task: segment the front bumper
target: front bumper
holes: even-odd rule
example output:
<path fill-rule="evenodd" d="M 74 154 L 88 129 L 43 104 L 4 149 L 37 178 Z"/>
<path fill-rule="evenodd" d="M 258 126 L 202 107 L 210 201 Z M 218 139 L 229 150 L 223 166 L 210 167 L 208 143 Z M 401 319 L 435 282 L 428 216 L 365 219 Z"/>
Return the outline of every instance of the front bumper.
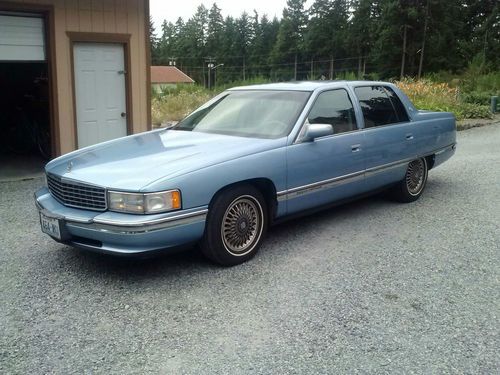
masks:
<path fill-rule="evenodd" d="M 175 248 L 199 241 L 203 235 L 208 208 L 207 206 L 156 215 L 137 215 L 112 212 L 99 212 L 66 207 L 53 198 L 46 187 L 38 190 L 35 194 L 35 200 L 38 210 L 48 217 L 58 219 L 60 227 L 61 239 L 53 238 L 56 240 L 76 247 L 99 252 L 127 255 L 140 254 L 158 250 Z"/>

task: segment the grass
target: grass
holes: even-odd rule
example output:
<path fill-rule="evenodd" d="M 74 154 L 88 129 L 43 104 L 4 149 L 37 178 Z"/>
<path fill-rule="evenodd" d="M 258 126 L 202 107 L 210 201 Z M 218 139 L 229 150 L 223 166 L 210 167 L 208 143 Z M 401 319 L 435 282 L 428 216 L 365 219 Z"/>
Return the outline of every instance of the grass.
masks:
<path fill-rule="evenodd" d="M 228 84 L 221 85 L 211 90 L 198 85 L 179 85 L 175 88 L 168 89 L 161 93 L 152 92 L 152 121 L 154 126 L 159 126 L 164 123 L 174 121 L 179 121 L 185 117 L 190 113 L 213 97 L 223 91 L 233 87 L 267 83 L 271 81 L 260 77 L 244 81 L 235 81 Z"/>
<path fill-rule="evenodd" d="M 195 109 L 203 104 L 211 98 L 214 94 L 214 92 L 207 90 L 200 86 L 192 85 L 186 85 L 161 94 L 155 93 L 152 96 L 152 119 L 153 125 L 157 126 L 170 121 L 179 121 L 185 117 Z"/>
<path fill-rule="evenodd" d="M 476 75 L 476 71 L 472 68 L 459 77 L 453 76 L 445 72 L 438 73 L 419 80 L 408 78 L 395 82 L 397 86 L 405 92 L 418 109 L 438 111 L 445 111 L 454 113 L 457 119 L 492 118 L 489 106 L 489 100 L 492 95 L 500 95 L 500 72 L 493 72 Z M 217 94 L 231 87 L 265 83 L 271 82 L 261 76 L 250 80 L 233 82 L 228 84 L 222 85 L 210 90 L 198 85 L 180 85 L 160 93 L 153 92 L 152 99 L 152 115 L 153 125 L 158 126 L 169 121 L 179 121 Z M 348 73 L 343 78 L 352 78 Z"/>
<path fill-rule="evenodd" d="M 460 93 L 460 87 L 454 87 L 447 83 L 434 82 L 428 79 L 415 80 L 411 78 L 406 78 L 400 81 L 394 83 L 408 96 L 415 106 L 419 109 L 435 111 L 441 111 L 452 112 L 458 120 L 474 118 L 493 118 L 489 106 L 476 103 L 472 103 L 465 101 L 463 97 Z"/>

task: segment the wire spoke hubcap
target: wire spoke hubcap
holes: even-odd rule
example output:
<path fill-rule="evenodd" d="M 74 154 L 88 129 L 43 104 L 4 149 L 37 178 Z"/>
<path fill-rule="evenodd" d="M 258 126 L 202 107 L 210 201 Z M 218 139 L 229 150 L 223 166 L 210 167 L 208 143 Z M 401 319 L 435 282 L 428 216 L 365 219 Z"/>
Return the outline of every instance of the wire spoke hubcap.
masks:
<path fill-rule="evenodd" d="M 419 159 L 413 161 L 409 163 L 408 168 L 406 175 L 406 180 L 407 188 L 410 194 L 415 195 L 419 194 L 423 188 L 425 180 L 425 165 L 423 159 Z"/>
<path fill-rule="evenodd" d="M 251 251 L 260 238 L 262 231 L 262 209 L 258 201 L 250 196 L 244 196 L 236 199 L 229 205 L 223 217 L 221 231 L 223 242 L 227 250 L 234 255 L 242 256 Z"/>

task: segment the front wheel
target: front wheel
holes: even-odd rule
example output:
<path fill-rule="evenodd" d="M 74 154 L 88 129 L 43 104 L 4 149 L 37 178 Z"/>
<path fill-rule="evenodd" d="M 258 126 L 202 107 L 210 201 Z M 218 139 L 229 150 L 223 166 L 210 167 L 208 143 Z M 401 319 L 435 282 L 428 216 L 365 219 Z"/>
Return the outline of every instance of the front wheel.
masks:
<path fill-rule="evenodd" d="M 393 188 L 393 194 L 395 199 L 400 202 L 406 203 L 416 201 L 422 194 L 427 182 L 428 174 L 428 167 L 425 157 L 411 161 L 408 165 L 404 179 Z"/>
<path fill-rule="evenodd" d="M 267 208 L 262 194 L 252 186 L 242 185 L 226 191 L 218 195 L 212 203 L 208 214 L 204 237 L 201 244 L 201 249 L 204 255 L 211 260 L 221 265 L 230 266 L 242 263 L 253 257 L 258 251 L 267 228 Z"/>

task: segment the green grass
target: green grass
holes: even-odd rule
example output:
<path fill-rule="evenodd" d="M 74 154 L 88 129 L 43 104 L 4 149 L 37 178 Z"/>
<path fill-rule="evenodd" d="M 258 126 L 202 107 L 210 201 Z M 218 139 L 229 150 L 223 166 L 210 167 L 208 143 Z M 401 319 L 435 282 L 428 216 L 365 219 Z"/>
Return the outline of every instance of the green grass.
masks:
<path fill-rule="evenodd" d="M 395 82 L 409 97 L 418 109 L 438 111 L 445 111 L 454 113 L 457 119 L 492 118 L 489 106 L 491 95 L 500 96 L 500 71 L 481 73 L 481 68 L 476 63 L 470 66 L 468 70 L 459 76 L 444 72 L 428 75 L 425 79 L 417 80 L 409 78 Z M 218 86 L 210 90 L 198 85 L 178 85 L 177 87 L 168 89 L 162 93 L 152 92 L 152 119 L 155 126 L 171 121 L 179 121 L 214 96 L 227 89 L 232 87 L 266 83 L 271 81 L 261 77 L 257 77 L 250 80 L 234 82 Z M 354 73 L 345 72 L 337 79 L 356 79 Z"/>

